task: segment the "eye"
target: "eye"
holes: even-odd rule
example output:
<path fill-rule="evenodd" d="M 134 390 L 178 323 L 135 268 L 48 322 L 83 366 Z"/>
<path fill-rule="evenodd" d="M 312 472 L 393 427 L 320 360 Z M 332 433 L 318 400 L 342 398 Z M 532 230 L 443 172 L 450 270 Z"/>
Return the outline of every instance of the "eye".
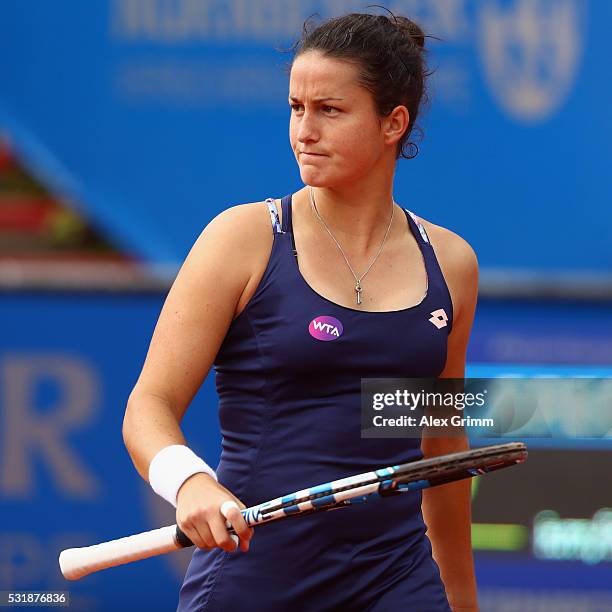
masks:
<path fill-rule="evenodd" d="M 303 109 L 303 105 L 296 103 L 294 103 L 290 105 L 293 112 L 299 112 Z"/>
<path fill-rule="evenodd" d="M 323 111 L 327 114 L 332 114 L 335 112 L 339 112 L 339 109 L 338 109 L 334 107 L 325 105 L 324 107 L 323 105 Z"/>

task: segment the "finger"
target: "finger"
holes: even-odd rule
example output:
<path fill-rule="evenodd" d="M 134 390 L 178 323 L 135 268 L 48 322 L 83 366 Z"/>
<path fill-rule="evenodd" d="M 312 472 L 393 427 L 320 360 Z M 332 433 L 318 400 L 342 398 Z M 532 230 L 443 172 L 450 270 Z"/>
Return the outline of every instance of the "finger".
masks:
<path fill-rule="evenodd" d="M 201 521 L 196 524 L 195 527 L 200 536 L 200 537 L 204 544 L 204 548 L 208 549 L 212 549 L 216 546 L 214 537 L 207 523 Z"/>
<path fill-rule="evenodd" d="M 253 534 L 253 530 L 249 528 L 243 516 L 238 507 L 237 502 L 233 500 L 229 500 L 222 505 L 222 514 L 228 519 L 226 523 L 228 527 L 232 527 L 240 539 L 239 544 L 241 552 L 248 552 L 250 545 L 250 540 Z"/>
<path fill-rule="evenodd" d="M 225 500 L 221 505 L 219 510 L 222 515 L 226 518 L 226 525 L 229 529 L 232 525 L 231 521 L 229 520 L 228 513 L 231 509 L 237 509 L 238 507 L 237 503 L 232 500 Z"/>
<path fill-rule="evenodd" d="M 237 543 L 231 536 L 227 529 L 224 518 L 218 512 L 217 516 L 209 520 L 209 525 L 212 535 L 214 538 L 217 546 L 228 552 L 235 552 L 237 548 Z"/>
<path fill-rule="evenodd" d="M 198 548 L 205 549 L 210 549 L 216 546 L 214 539 L 211 532 L 206 523 L 200 524 L 199 525 L 194 522 L 178 524 L 181 529 Z"/>
<path fill-rule="evenodd" d="M 228 508 L 225 515 L 232 526 L 234 530 L 241 540 L 247 544 L 246 548 L 248 549 L 248 544 L 254 533 L 253 529 L 248 526 L 242 514 L 235 503 Z"/>

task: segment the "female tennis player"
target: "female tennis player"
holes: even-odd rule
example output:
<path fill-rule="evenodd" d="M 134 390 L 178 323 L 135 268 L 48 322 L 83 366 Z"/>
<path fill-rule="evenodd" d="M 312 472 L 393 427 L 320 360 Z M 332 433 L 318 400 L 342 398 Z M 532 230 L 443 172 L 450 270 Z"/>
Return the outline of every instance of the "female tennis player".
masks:
<path fill-rule="evenodd" d="M 477 262 L 471 247 L 456 234 L 424 220 L 393 202 L 395 161 L 412 150 L 409 140 L 425 87 L 424 34 L 414 22 L 402 17 L 353 14 L 329 20 L 305 32 L 297 46 L 289 80 L 290 141 L 305 187 L 286 197 L 232 207 L 214 218 L 196 241 L 166 298 L 141 375 L 130 396 L 124 422 L 124 440 L 137 469 L 158 493 L 177 506 L 177 523 L 196 545 L 179 597 L 180 611 L 266 610 L 274 611 L 472 611 L 478 609 L 470 541 L 470 481 L 465 481 L 347 509 L 268 525 L 256 533 L 245 524 L 238 509 L 319 483 L 389 465 L 465 449 L 466 438 L 362 439 L 360 435 L 360 384 L 362 378 L 462 377 L 477 293 Z M 223 452 L 216 473 L 189 449 L 178 424 L 213 363 L 216 373 Z M 252 156 L 275 156 L 263 140 L 241 143 L 246 164 Z M 239 545 L 227 535 L 226 518 L 238 533 Z M 426 203 L 410 202 L 419 215 Z"/>

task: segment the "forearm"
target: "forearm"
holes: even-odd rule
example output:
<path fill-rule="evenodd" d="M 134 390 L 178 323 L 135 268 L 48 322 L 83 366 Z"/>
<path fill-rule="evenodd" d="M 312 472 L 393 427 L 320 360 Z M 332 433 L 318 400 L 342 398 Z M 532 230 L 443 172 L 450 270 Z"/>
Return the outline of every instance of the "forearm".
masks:
<path fill-rule="evenodd" d="M 122 432 L 125 445 L 137 471 L 145 481 L 148 481 L 148 469 L 151 461 L 158 451 L 167 446 L 175 444 L 187 444 L 176 416 L 167 402 L 161 398 L 147 394 L 132 394 L 129 399 L 124 418 Z"/>
<path fill-rule="evenodd" d="M 464 480 L 424 490 L 422 507 L 424 519 L 428 529 L 427 533 L 432 545 L 433 556 L 438 565 L 451 607 L 453 611 L 470 612 L 477 610 L 477 594 L 471 545 L 471 480 Z M 434 456 L 468 449 L 469 445 L 466 438 L 462 436 L 457 438 L 430 438 L 423 441 L 423 451 L 426 456 Z"/>

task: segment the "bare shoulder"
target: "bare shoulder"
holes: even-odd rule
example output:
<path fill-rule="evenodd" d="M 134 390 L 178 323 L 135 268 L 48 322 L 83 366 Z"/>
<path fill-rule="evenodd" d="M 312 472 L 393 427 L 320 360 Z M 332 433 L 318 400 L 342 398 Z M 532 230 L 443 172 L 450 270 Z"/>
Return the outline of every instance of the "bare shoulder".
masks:
<path fill-rule="evenodd" d="M 444 227 L 432 223 L 420 218 L 435 251 L 438 259 L 447 260 L 447 264 L 460 269 L 465 268 L 469 269 L 478 267 L 477 257 L 473 248 L 466 240 L 456 233 Z"/>
<path fill-rule="evenodd" d="M 466 240 L 456 233 L 444 227 L 434 224 L 419 217 L 420 221 L 424 227 L 432 245 L 450 291 L 453 304 L 457 310 L 464 306 L 469 306 L 471 302 L 475 301 L 478 287 L 478 261 L 474 249 Z"/>
<path fill-rule="evenodd" d="M 256 289 L 265 271 L 271 253 L 274 234 L 268 206 L 264 200 L 230 207 L 215 216 L 201 233 L 188 258 L 193 261 L 191 278 L 200 283 L 206 270 L 216 269 L 220 272 L 214 286 L 232 296 L 234 317 L 240 313 Z"/>
<path fill-rule="evenodd" d="M 271 223 L 268 206 L 265 201 L 259 201 L 231 206 L 221 212 L 211 220 L 202 233 L 222 234 L 231 241 L 237 242 L 248 241 L 243 246 L 248 247 L 252 242 L 271 237 Z"/>
<path fill-rule="evenodd" d="M 223 257 L 228 267 L 238 267 L 244 270 L 252 268 L 251 263 L 257 265 L 256 259 L 258 255 L 270 250 L 273 237 L 271 222 L 267 204 L 262 201 L 235 205 L 222 211 L 211 220 L 202 231 L 195 244 L 190 255 L 198 259 L 203 255 L 213 250 Z"/>

